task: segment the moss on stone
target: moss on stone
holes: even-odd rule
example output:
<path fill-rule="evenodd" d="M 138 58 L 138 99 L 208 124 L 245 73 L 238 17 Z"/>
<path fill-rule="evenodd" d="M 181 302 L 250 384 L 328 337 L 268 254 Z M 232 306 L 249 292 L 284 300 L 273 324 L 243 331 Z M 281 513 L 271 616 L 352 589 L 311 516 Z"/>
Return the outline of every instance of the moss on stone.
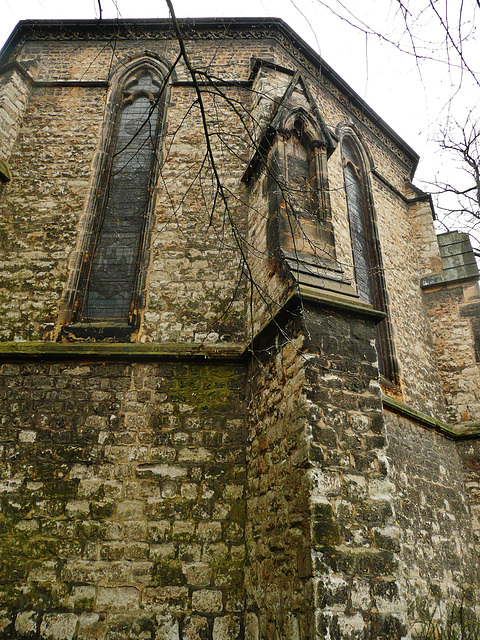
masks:
<path fill-rule="evenodd" d="M 45 496 L 49 498 L 55 498 L 64 501 L 75 499 L 78 485 L 78 480 L 52 480 L 54 481 L 46 482 L 44 488 Z"/>
<path fill-rule="evenodd" d="M 315 503 L 312 509 L 312 514 L 315 520 L 333 520 L 334 516 L 333 509 L 332 505 L 328 503 Z"/>
<path fill-rule="evenodd" d="M 243 528 L 245 524 L 246 516 L 246 501 L 243 499 L 239 499 L 232 502 L 229 513 L 228 517 L 228 521 L 233 522 L 239 525 Z"/>
<path fill-rule="evenodd" d="M 76 599 L 74 605 L 74 609 L 75 611 L 84 613 L 93 611 L 94 607 L 94 597 L 90 597 L 84 596 L 86 597 Z"/>
<path fill-rule="evenodd" d="M 185 585 L 187 581 L 182 569 L 182 565 L 179 559 L 163 559 L 154 563 L 154 564 L 151 570 L 151 575 L 152 583 L 159 587 L 168 586 L 180 586 Z"/>
<path fill-rule="evenodd" d="M 12 532 L 13 527 L 13 523 L 11 519 L 4 516 L 0 514 L 0 535 L 7 535 Z"/>
<path fill-rule="evenodd" d="M 338 525 L 331 520 L 314 520 L 312 527 L 312 533 L 314 548 L 318 550 L 323 550 L 327 547 L 334 547 L 340 543 L 340 531 Z"/>
<path fill-rule="evenodd" d="M 68 591 L 67 587 L 64 583 L 56 582 L 30 582 L 22 585 L 18 584 L 3 585 L 0 597 L 4 608 L 11 611 L 18 610 L 31 610 L 36 611 L 62 609 L 66 606 L 68 595 Z"/>
<path fill-rule="evenodd" d="M 115 511 L 116 505 L 115 500 L 94 500 L 90 502 L 90 512 L 93 518 L 100 519 L 108 518 L 112 516 Z"/>
<path fill-rule="evenodd" d="M 106 527 L 104 523 L 95 521 L 84 521 L 75 523 L 75 534 L 77 538 L 81 541 L 93 541 L 104 540 L 106 535 Z"/>
<path fill-rule="evenodd" d="M 172 400 L 188 404 L 193 403 L 199 410 L 208 409 L 215 411 L 224 410 L 234 402 L 234 396 L 229 387 L 229 383 L 236 374 L 232 368 L 223 366 L 211 366 L 202 368 L 200 373 L 199 368 L 185 365 L 173 379 L 170 389 Z"/>
<path fill-rule="evenodd" d="M 212 557 L 209 563 L 212 571 L 213 581 L 216 586 L 228 586 L 240 588 L 243 584 L 244 574 L 244 562 L 243 558 L 233 558 L 227 553 L 222 553 Z"/>
<path fill-rule="evenodd" d="M 39 535 L 35 532 L 16 530 L 13 537 L 4 537 L 0 538 L 0 557 L 3 564 L 8 564 L 18 562 L 23 558 L 30 561 L 38 559 L 53 559 L 57 557 L 58 545 L 58 541 L 52 538 L 46 537 Z"/>
<path fill-rule="evenodd" d="M 35 502 L 34 498 L 30 496 L 17 496 L 14 498 L 5 500 L 3 507 L 3 512 L 5 516 L 14 520 L 15 521 L 26 518 L 30 513 Z"/>

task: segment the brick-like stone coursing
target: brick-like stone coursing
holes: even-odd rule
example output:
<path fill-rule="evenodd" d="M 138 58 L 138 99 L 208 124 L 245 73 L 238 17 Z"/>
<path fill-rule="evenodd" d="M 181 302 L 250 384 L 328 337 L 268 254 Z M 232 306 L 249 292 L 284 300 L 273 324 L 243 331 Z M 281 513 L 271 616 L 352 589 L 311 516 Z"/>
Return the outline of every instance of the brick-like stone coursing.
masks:
<path fill-rule="evenodd" d="M 159 637 L 161 626 L 169 627 L 172 639 L 198 637 L 187 629 L 205 628 L 209 638 L 217 640 L 235 639 L 240 632 L 243 595 L 245 497 L 244 492 L 245 468 L 243 396 L 244 374 L 241 366 L 203 366 L 188 364 L 56 364 L 3 365 L 0 392 L 4 417 L 1 424 L 0 539 L 0 609 L 6 610 L 0 625 L 0 637 L 39 638 L 94 638 Z"/>
<path fill-rule="evenodd" d="M 436 433 L 425 430 L 405 419 L 390 413 L 386 413 L 386 421 L 388 444 L 387 452 L 396 489 L 393 502 L 400 536 L 400 555 L 402 583 L 411 613 L 411 620 L 419 619 L 414 614 L 417 606 L 424 607 L 428 603 L 433 610 L 439 601 L 450 603 L 463 599 L 470 600 L 478 584 L 478 533 L 471 510 L 475 513 L 478 508 L 478 461 L 475 454 L 477 447 L 468 443 L 458 444 Z"/>

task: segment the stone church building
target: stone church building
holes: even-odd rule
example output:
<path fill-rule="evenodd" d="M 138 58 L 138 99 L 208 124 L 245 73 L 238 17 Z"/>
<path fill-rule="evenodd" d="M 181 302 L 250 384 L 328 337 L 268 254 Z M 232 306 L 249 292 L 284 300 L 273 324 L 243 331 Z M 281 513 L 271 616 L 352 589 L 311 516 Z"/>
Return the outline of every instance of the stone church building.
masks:
<path fill-rule="evenodd" d="M 460 599 L 473 611 L 479 594 L 480 432 L 480 307 L 478 272 L 467 235 L 457 232 L 435 235 L 431 198 L 411 184 L 419 157 L 342 79 L 285 24 L 278 19 L 181 20 L 181 39 L 170 21 L 24 21 L 15 28 L 0 56 L 0 226 L 1 276 L 0 371 L 0 638 L 56 640 L 397 640 L 415 637 L 422 610 L 440 618 Z"/>

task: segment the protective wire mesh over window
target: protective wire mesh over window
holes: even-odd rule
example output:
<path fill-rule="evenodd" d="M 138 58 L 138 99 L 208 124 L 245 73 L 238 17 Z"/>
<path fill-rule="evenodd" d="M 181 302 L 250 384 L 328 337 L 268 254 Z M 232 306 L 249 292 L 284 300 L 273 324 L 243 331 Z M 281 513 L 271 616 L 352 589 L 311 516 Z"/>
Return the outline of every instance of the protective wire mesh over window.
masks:
<path fill-rule="evenodd" d="M 148 71 L 127 85 L 118 119 L 110 175 L 108 182 L 105 208 L 97 235 L 96 242 L 89 272 L 82 314 L 83 320 L 100 320 L 105 319 L 128 320 L 138 269 L 138 265 L 150 194 L 155 153 L 159 112 L 159 108 L 156 99 L 160 90 Z"/>
<path fill-rule="evenodd" d="M 357 291 L 361 299 L 371 304 L 374 308 L 387 314 L 387 294 L 383 272 L 380 247 L 377 235 L 373 210 L 373 206 L 364 164 L 356 145 L 350 137 L 344 137 L 342 144 L 342 151 L 344 163 L 344 178 L 352 248 L 353 262 Z M 379 372 L 387 379 L 394 383 L 398 383 L 398 370 L 393 352 L 393 344 L 388 316 L 376 324 L 376 345 L 378 356 Z"/>
<path fill-rule="evenodd" d="M 373 285 L 372 280 L 371 266 L 369 256 L 369 241 L 367 234 L 364 213 L 365 202 L 360 181 L 361 179 L 355 167 L 349 161 L 344 168 L 345 184 L 349 217 L 356 283 L 358 293 L 362 299 L 374 305 Z"/>

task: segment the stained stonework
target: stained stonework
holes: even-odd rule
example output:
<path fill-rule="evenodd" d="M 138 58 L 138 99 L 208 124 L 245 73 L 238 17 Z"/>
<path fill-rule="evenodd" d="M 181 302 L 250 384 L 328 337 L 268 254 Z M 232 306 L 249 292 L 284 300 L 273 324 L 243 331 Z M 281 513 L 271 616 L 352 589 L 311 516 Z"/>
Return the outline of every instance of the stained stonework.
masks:
<path fill-rule="evenodd" d="M 280 336 L 274 334 L 266 338 L 260 357 L 253 360 L 251 366 L 251 407 L 248 439 L 247 492 L 247 522 L 246 541 L 249 564 L 246 574 L 246 589 L 248 618 L 247 637 L 253 640 L 274 636 L 276 630 L 282 637 L 308 638 L 314 635 L 314 602 L 311 553 L 310 504 L 311 481 L 309 477 L 309 452 L 308 403 L 304 395 L 305 378 L 304 335 L 295 314 L 291 316 L 287 343 L 282 344 Z"/>
<path fill-rule="evenodd" d="M 480 417 L 479 325 L 480 295 L 478 284 L 478 271 L 469 238 L 465 233 L 451 232 L 439 235 L 439 253 L 443 267 L 442 271 L 422 279 L 421 283 L 425 293 L 426 307 L 430 316 L 439 372 L 442 380 L 442 387 L 446 399 L 448 416 L 453 424 L 459 425 L 478 421 Z"/>
<path fill-rule="evenodd" d="M 466 443 L 459 448 L 455 443 L 439 434 L 428 432 L 419 432 L 416 424 L 387 412 L 386 417 L 386 429 L 388 436 L 387 454 L 390 461 L 392 476 L 396 486 L 393 503 L 397 519 L 400 559 L 403 569 L 402 574 L 406 596 L 412 610 L 433 594 L 440 599 L 453 600 L 475 590 L 479 582 L 476 541 L 469 496 L 472 489 L 472 468 L 465 477 L 462 452 L 471 449 Z M 421 436 L 422 447 L 417 445 Z"/>
<path fill-rule="evenodd" d="M 478 604 L 480 477 L 479 452 L 480 300 L 473 254 L 466 235 L 435 236 L 430 198 L 411 184 L 418 156 L 284 23 L 275 19 L 204 20 L 182 21 L 185 49 L 201 83 L 195 88 L 170 21 L 24 22 L 17 27 L 0 56 L 0 406 L 0 639 L 33 640 L 412 640 L 420 608 L 443 612 L 457 596 Z M 128 318 L 82 324 L 81 302 L 88 278 L 87 262 L 103 219 L 122 73 L 153 66 L 165 81 L 165 98 L 147 204 L 141 210 L 143 232 Z M 366 197 L 383 270 L 384 305 L 370 304 L 357 289 L 341 144 L 347 134 L 363 152 Z M 375 328 L 388 315 L 396 379 L 379 376 Z"/>
<path fill-rule="evenodd" d="M 0 601 L 4 610 L 1 637 L 30 637 L 20 630 L 31 624 L 44 637 L 102 637 L 133 637 L 136 630 L 152 634 L 164 617 L 173 629 L 228 627 L 240 629 L 243 583 L 245 503 L 244 374 L 242 365 L 144 364 L 80 363 L 3 365 L 2 403 L 4 410 L 1 435 L 4 469 L 1 485 L 2 572 Z"/>

